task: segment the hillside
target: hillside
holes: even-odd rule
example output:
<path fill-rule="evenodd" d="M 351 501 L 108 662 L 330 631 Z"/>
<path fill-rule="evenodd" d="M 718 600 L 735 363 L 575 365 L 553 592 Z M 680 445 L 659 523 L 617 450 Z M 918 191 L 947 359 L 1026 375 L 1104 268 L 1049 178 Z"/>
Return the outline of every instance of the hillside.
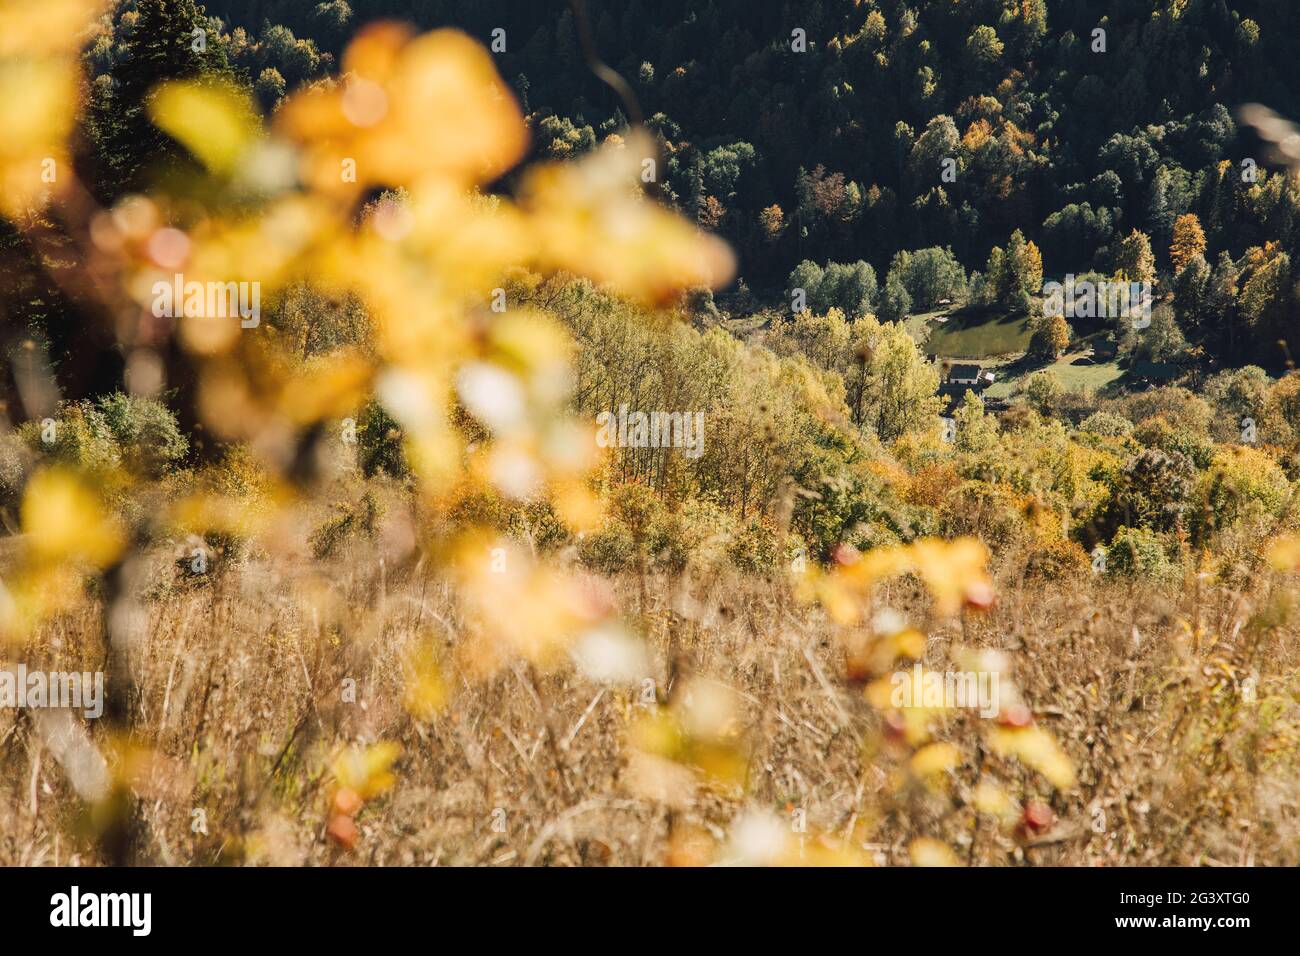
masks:
<path fill-rule="evenodd" d="M 0 478 L 0 864 L 26 866 L 713 866 L 1293 866 L 1300 862 L 1293 795 L 1299 771 L 1300 375 L 1300 172 L 1296 127 L 1300 9 L 1281 0 L 935 0 L 475 3 L 458 0 L 58 0 L 44 7 L 0 2 L 0 305 L 5 361 Z"/>

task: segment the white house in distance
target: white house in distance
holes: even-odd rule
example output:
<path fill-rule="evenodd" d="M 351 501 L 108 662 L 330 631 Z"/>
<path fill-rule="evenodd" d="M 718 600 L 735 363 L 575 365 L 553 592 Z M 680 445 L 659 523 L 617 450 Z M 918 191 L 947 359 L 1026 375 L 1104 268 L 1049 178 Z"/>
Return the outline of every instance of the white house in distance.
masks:
<path fill-rule="evenodd" d="M 984 370 L 977 364 L 955 364 L 950 367 L 947 382 L 951 385 L 963 385 L 975 387 L 986 387 L 994 382 L 995 376 L 993 372 Z"/>

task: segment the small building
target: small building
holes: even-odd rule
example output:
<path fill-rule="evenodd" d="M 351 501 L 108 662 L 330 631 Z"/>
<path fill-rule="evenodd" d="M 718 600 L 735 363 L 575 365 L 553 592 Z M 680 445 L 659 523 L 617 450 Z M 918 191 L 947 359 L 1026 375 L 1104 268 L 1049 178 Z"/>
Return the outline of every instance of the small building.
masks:
<path fill-rule="evenodd" d="M 975 386 L 980 383 L 981 367 L 975 364 L 955 364 L 950 367 L 947 382 L 952 385 L 960 385 Z"/>
<path fill-rule="evenodd" d="M 1176 378 L 1181 371 L 1178 366 L 1171 363 L 1143 361 L 1138 361 L 1133 364 L 1131 371 L 1132 376 L 1137 380 L 1154 385 L 1165 384 Z"/>

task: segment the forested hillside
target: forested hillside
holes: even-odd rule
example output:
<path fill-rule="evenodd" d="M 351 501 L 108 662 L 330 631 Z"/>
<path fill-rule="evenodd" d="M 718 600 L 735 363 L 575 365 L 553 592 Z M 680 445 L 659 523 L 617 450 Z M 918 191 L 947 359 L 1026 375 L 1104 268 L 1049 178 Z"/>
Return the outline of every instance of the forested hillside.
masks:
<path fill-rule="evenodd" d="M 108 202 L 139 186 L 165 153 L 166 138 L 150 126 L 140 103 L 151 81 L 206 72 L 230 74 L 254 89 L 259 106 L 270 114 L 291 89 L 332 76 L 345 41 L 367 22 L 397 15 L 427 27 L 453 23 L 493 47 L 493 58 L 527 113 L 533 156 L 571 158 L 588 153 L 638 111 L 663 144 L 663 168 L 655 174 L 660 195 L 738 250 L 741 268 L 724 301 L 740 310 L 777 302 L 805 279 L 797 264 L 864 263 L 862 290 L 834 301 L 852 315 L 869 309 L 895 320 L 950 299 L 1028 310 L 1008 281 L 989 281 L 990 254 L 1018 233 L 1037 250 L 1046 277 L 1089 273 L 1158 280 L 1158 294 L 1174 298 L 1170 333 L 1148 358 L 1167 360 L 1199 347 L 1201 363 L 1284 369 L 1296 310 L 1297 193 L 1277 172 L 1276 155 L 1233 111 L 1255 101 L 1286 113 L 1300 91 L 1286 51 L 1300 26 L 1300 14 L 1289 3 L 1067 3 L 1027 2 L 799 4 L 607 2 L 585 10 L 590 50 L 627 78 L 626 101 L 588 69 L 581 28 L 566 3 L 309 3 L 216 1 L 203 6 L 122 3 L 106 16 L 87 55 L 95 80 L 80 164 L 96 197 Z M 31 298 L 23 314 L 41 325 L 76 308 L 35 274 L 16 289 Z M 922 250 L 947 258 L 944 276 L 922 276 L 899 256 Z M 1180 217 L 1195 236 L 1185 253 L 1171 254 Z M 196 27 L 207 31 L 206 53 L 194 56 L 184 38 Z M 101 387 L 114 375 L 109 358 L 109 369 L 85 370 Z"/>
<path fill-rule="evenodd" d="M 1300 512 L 1300 130 L 1300 7 L 1285 0 L 818 0 L 589 0 L 571 3 L 365 0 L 0 0 L 0 524 L 0 657 L 100 677 L 100 713 L 38 703 L 0 708 L 0 863 L 108 863 L 1184 865 L 1300 862 L 1293 795 L 1300 780 Z M 985 696 L 951 700 L 954 674 Z"/>
<path fill-rule="evenodd" d="M 898 250 L 950 245 L 967 270 L 982 269 L 990 250 L 1018 229 L 1044 249 L 1048 272 L 1103 270 L 1114 262 L 1114 243 L 1135 228 L 1151 237 L 1160 269 L 1168 271 L 1172 224 L 1183 213 L 1196 213 L 1207 232 L 1209 263 L 1273 240 L 1289 255 L 1295 250 L 1294 204 L 1271 189 L 1255 196 L 1239 175 L 1242 158 L 1266 159 L 1239 131 L 1230 109 L 1258 101 L 1285 112 L 1300 90 L 1287 50 L 1300 27 L 1300 11 L 1286 2 L 1066 2 L 989 0 L 919 3 L 629 2 L 610 0 L 587 8 L 592 50 L 626 77 L 638 109 L 667 146 L 664 188 L 673 202 L 738 245 L 751 286 L 769 287 L 801 260 L 866 260 L 882 277 Z M 453 23 L 489 44 L 504 30 L 494 58 L 528 113 L 538 154 L 580 155 L 626 124 L 629 106 L 590 72 L 572 10 L 564 3 L 341 2 L 310 4 L 216 0 L 205 11 L 220 20 L 226 56 L 270 105 L 284 89 L 327 73 L 349 32 L 374 19 L 400 15 L 428 28 Z M 956 178 L 943 180 L 943 159 L 956 159 Z"/>

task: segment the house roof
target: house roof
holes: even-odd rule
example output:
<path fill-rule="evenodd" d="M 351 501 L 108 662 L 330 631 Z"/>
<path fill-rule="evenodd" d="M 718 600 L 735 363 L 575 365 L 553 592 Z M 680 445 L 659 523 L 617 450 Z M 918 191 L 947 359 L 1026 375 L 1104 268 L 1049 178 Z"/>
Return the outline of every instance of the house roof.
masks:
<path fill-rule="evenodd" d="M 1141 379 L 1160 380 L 1167 380 L 1176 377 L 1179 371 L 1178 367 L 1170 363 L 1163 363 L 1144 361 L 1137 361 L 1131 369 L 1134 376 Z"/>
<path fill-rule="evenodd" d="M 949 372 L 949 379 L 973 379 L 977 378 L 981 370 L 980 365 L 970 364 L 958 364 L 951 366 Z"/>

